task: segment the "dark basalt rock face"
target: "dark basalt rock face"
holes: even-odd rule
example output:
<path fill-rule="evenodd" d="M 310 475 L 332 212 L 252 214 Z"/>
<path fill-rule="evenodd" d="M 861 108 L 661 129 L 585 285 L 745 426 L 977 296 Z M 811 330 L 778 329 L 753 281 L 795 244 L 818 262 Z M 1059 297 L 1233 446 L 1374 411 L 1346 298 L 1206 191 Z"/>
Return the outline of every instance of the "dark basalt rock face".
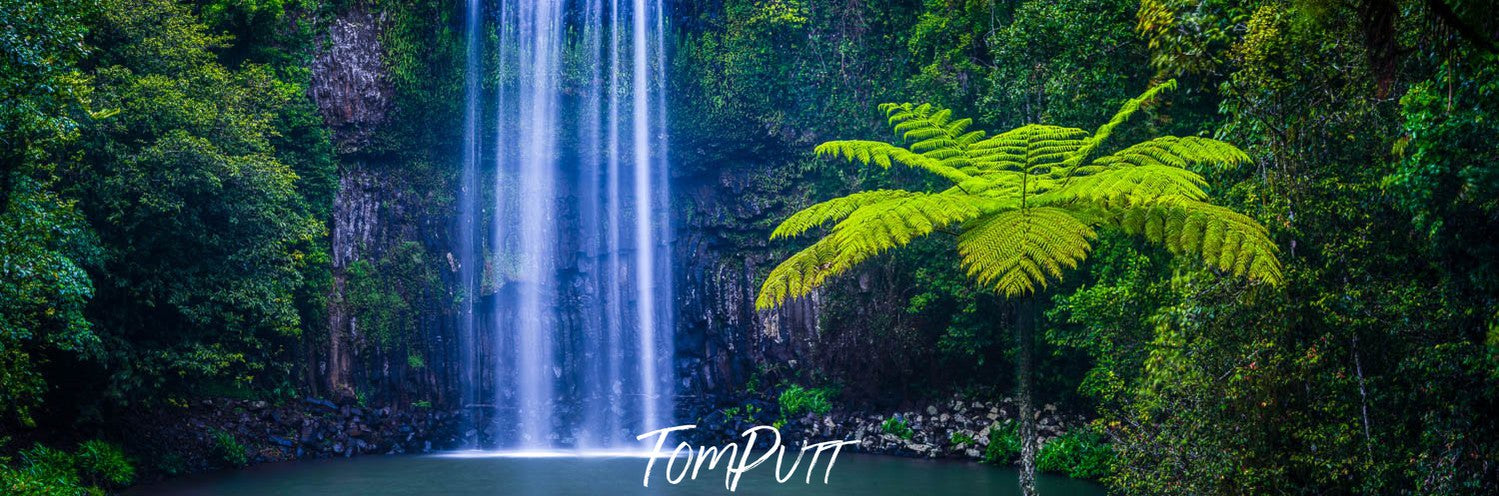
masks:
<path fill-rule="evenodd" d="M 918 354 L 924 335 L 882 316 L 904 308 L 906 296 L 887 268 L 875 262 L 829 282 L 827 286 L 772 311 L 757 311 L 753 303 L 768 272 L 813 238 L 769 241 L 773 227 L 800 208 L 816 200 L 808 189 L 828 172 L 789 165 L 771 166 L 744 157 L 791 156 L 813 145 L 800 143 L 786 150 L 741 149 L 744 145 L 693 142 L 701 136 L 686 131 L 673 151 L 673 213 L 676 230 L 675 244 L 676 356 L 679 404 L 686 405 L 704 397 L 739 398 L 749 380 L 757 375 L 762 387 L 785 381 L 833 380 L 845 385 L 845 400 L 894 399 L 905 393 L 925 392 L 892 390 L 887 385 L 927 373 L 931 362 Z M 691 419 L 690 408 L 680 407 L 678 418 Z"/>
<path fill-rule="evenodd" d="M 322 43 L 325 48 L 316 56 L 312 64 L 312 80 L 310 95 L 317 103 L 326 123 L 333 133 L 335 147 L 341 154 L 359 152 L 368 142 L 375 130 L 386 120 L 392 97 L 392 90 L 382 58 L 379 19 L 375 14 L 356 9 L 342 14 L 332 20 Z"/>
<path fill-rule="evenodd" d="M 384 351 L 367 343 L 369 337 L 347 303 L 350 266 L 359 261 L 375 262 L 402 243 L 418 242 L 434 259 L 446 251 L 450 212 L 445 211 L 446 188 L 434 188 L 406 171 L 399 159 L 369 151 L 370 140 L 388 121 L 393 111 L 394 93 L 380 40 L 385 15 L 357 5 L 326 21 L 327 29 L 320 41 L 321 50 L 312 61 L 310 94 L 332 134 L 339 161 L 338 187 L 329 221 L 332 279 L 328 297 L 326 332 L 308 333 L 307 382 L 311 393 L 343 402 L 353 401 L 357 393 L 366 393 L 370 402 L 404 404 L 427 399 L 439 406 L 447 406 L 446 398 L 456 374 L 450 317 L 443 308 L 419 307 L 418 338 L 427 342 L 424 352 L 398 348 Z M 449 287 L 411 288 L 410 292 L 437 295 L 452 294 Z M 424 367 L 408 367 L 408 356 L 418 356 L 425 361 Z M 431 303 L 412 301 L 413 307 Z"/>
<path fill-rule="evenodd" d="M 676 177 L 674 209 L 678 226 L 674 255 L 677 265 L 675 302 L 677 311 L 676 357 L 679 394 L 690 396 L 734 394 L 756 369 L 775 364 L 794 365 L 816 338 L 820 298 L 815 294 L 769 312 L 757 312 L 753 305 L 765 272 L 785 258 L 786 249 L 774 249 L 767 240 L 768 227 L 783 215 L 784 207 L 776 202 L 784 173 L 773 171 L 747 171 L 720 168 L 703 177 Z"/>

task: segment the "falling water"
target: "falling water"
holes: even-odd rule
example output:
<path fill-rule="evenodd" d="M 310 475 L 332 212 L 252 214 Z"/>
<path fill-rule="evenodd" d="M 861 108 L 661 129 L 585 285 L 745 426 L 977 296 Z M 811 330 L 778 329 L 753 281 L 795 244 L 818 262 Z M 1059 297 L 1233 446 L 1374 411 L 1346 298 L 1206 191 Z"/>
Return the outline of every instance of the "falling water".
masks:
<path fill-rule="evenodd" d="M 491 16 L 483 18 L 484 0 L 469 0 L 464 158 L 456 250 L 465 297 L 460 308 L 462 398 L 476 419 L 472 446 L 524 449 L 635 447 L 634 435 L 672 424 L 670 279 L 664 60 L 665 15 L 661 0 L 495 0 Z M 494 126 L 492 153 L 483 155 L 478 130 L 491 121 Z M 478 113 L 483 98 L 492 99 L 493 115 Z M 492 172 L 487 203 L 480 176 Z M 499 42 L 487 53 L 483 39 Z"/>
<path fill-rule="evenodd" d="M 478 155 L 480 144 L 478 140 L 479 64 L 479 28 L 480 0 L 468 0 L 466 30 L 468 48 L 466 56 L 464 133 L 461 156 L 463 161 L 458 196 L 460 208 L 457 223 L 457 245 L 455 250 L 460 266 L 458 275 L 462 290 L 459 296 L 458 323 L 458 351 L 460 370 L 460 401 L 465 405 L 473 404 L 477 398 L 477 388 L 470 386 L 479 383 L 478 357 L 480 346 L 478 341 L 476 308 L 481 261 L 477 254 L 480 216 L 478 209 L 480 190 Z"/>

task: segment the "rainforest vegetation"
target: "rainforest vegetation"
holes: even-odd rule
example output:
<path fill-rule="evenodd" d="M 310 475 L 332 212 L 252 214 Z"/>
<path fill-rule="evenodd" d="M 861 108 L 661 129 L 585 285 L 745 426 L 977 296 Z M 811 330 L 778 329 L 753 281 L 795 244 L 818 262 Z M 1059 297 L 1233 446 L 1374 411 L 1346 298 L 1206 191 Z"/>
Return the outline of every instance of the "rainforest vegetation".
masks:
<path fill-rule="evenodd" d="M 784 410 L 766 421 L 857 407 L 876 410 L 957 391 L 998 398 L 1016 394 L 1090 418 L 1086 427 L 1034 447 L 1021 432 L 993 430 L 985 458 L 1098 480 L 1118 494 L 1487 494 L 1499 484 L 1499 243 L 1499 18 L 1486 0 L 683 0 L 669 3 L 669 107 L 677 233 L 710 232 L 725 265 L 751 271 L 765 308 L 811 293 L 818 301 L 817 336 L 800 369 L 759 357 L 715 393 L 770 392 Z M 462 109 L 463 5 L 447 0 L 0 0 L 0 493 L 66 494 L 122 488 L 142 474 L 175 473 L 168 455 L 139 448 L 130 423 L 220 397 L 284 404 L 305 398 L 405 409 L 455 407 L 443 377 L 450 358 L 440 337 L 456 306 L 448 250 Z M 378 125 L 349 134 L 317 96 L 318 56 L 329 52 L 329 31 L 354 12 L 372 18 L 389 105 Z M 334 238 L 339 201 L 362 182 L 398 200 L 379 207 L 402 228 L 369 238 L 360 259 L 344 264 Z M 225 466 L 244 465 L 246 450 L 231 433 L 204 431 Z M 727 215 L 688 209 L 705 189 L 734 199 Z M 908 432 L 904 419 L 890 418 L 885 432 Z"/>

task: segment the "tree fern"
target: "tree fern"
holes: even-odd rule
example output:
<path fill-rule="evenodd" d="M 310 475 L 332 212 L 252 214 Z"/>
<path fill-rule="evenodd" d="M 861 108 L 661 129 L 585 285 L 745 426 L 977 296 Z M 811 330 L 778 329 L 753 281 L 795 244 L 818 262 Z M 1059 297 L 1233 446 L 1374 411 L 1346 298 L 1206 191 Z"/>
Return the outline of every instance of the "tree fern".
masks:
<path fill-rule="evenodd" d="M 1176 85 L 1173 80 L 1126 102 L 1111 119 L 1091 133 L 1081 129 L 1047 125 L 1027 125 L 993 136 L 971 128 L 970 119 L 955 119 L 950 111 L 929 105 L 887 104 L 879 106 L 903 144 L 868 141 L 832 141 L 818 146 L 817 154 L 888 168 L 897 163 L 927 171 L 952 183 L 951 188 L 930 192 L 880 190 L 857 193 L 814 205 L 791 216 L 772 232 L 772 239 L 798 235 L 833 221 L 831 232 L 773 269 L 757 296 L 756 307 L 766 310 L 803 295 L 870 258 L 937 231 L 956 227 L 957 249 L 968 275 L 977 283 L 1007 297 L 1024 296 L 1044 288 L 1087 259 L 1098 229 L 1118 229 L 1164 246 L 1176 255 L 1194 255 L 1214 270 L 1279 285 L 1282 273 L 1266 230 L 1251 218 L 1209 202 L 1206 180 L 1193 169 L 1209 166 L 1230 167 L 1249 162 L 1249 156 L 1228 143 L 1201 137 L 1161 137 L 1122 147 L 1109 154 L 1108 138 L 1145 104 Z M 1023 494 L 1034 495 L 1035 427 L 1030 398 L 1032 339 L 1027 302 L 1016 312 L 1017 376 L 1022 441 L 1020 486 Z"/>
<path fill-rule="evenodd" d="M 879 190 L 857 193 L 810 206 L 786 219 L 772 234 L 772 239 L 796 236 L 831 222 L 837 222 L 826 236 L 776 267 L 762 286 L 756 305 L 764 310 L 803 295 L 867 259 L 941 229 L 957 226 L 957 247 L 969 275 L 979 283 L 1009 297 L 1034 293 L 1086 259 L 1097 229 L 1118 229 L 1160 244 L 1179 255 L 1194 255 L 1215 270 L 1271 284 L 1282 282 L 1276 247 L 1263 227 L 1249 217 L 1209 203 L 1206 180 L 1193 169 L 1236 166 L 1250 162 L 1249 156 L 1231 144 L 1209 138 L 1164 136 L 1126 146 L 1106 154 L 1108 138 L 1145 104 L 1176 85 L 1172 80 L 1126 102 L 1110 120 L 1091 133 L 1077 128 L 1032 124 L 994 135 L 971 129 L 972 120 L 955 118 L 950 111 L 927 104 L 886 104 L 879 106 L 902 144 L 855 140 L 826 142 L 816 148 L 818 154 L 886 168 L 899 164 L 929 172 L 953 184 L 944 191 Z"/>

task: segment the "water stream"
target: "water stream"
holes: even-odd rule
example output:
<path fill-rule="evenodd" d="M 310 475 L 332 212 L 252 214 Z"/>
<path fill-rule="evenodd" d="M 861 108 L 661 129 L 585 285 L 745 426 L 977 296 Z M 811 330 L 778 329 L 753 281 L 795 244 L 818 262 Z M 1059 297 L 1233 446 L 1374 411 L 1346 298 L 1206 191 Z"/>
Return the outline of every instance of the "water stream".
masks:
<path fill-rule="evenodd" d="M 808 484 L 804 468 L 777 484 L 770 463 L 746 473 L 734 492 L 726 490 L 723 470 L 703 470 L 696 479 L 685 478 L 677 485 L 666 484 L 661 467 L 657 467 L 649 488 L 641 486 L 645 463 L 643 459 L 623 457 L 406 457 L 400 456 L 311 461 L 264 465 L 249 469 L 191 476 L 137 489 L 137 494 L 180 495 L 358 494 L 368 496 L 424 494 L 465 495 L 673 495 L 784 494 L 802 496 L 845 496 L 974 495 L 1017 496 L 1016 470 L 969 462 L 957 462 L 846 454 L 840 456 L 832 472 L 825 474 L 820 465 Z M 1036 483 L 1042 496 L 1102 496 L 1106 491 L 1095 483 L 1042 474 Z M 790 473 L 790 461 L 782 474 Z"/>

